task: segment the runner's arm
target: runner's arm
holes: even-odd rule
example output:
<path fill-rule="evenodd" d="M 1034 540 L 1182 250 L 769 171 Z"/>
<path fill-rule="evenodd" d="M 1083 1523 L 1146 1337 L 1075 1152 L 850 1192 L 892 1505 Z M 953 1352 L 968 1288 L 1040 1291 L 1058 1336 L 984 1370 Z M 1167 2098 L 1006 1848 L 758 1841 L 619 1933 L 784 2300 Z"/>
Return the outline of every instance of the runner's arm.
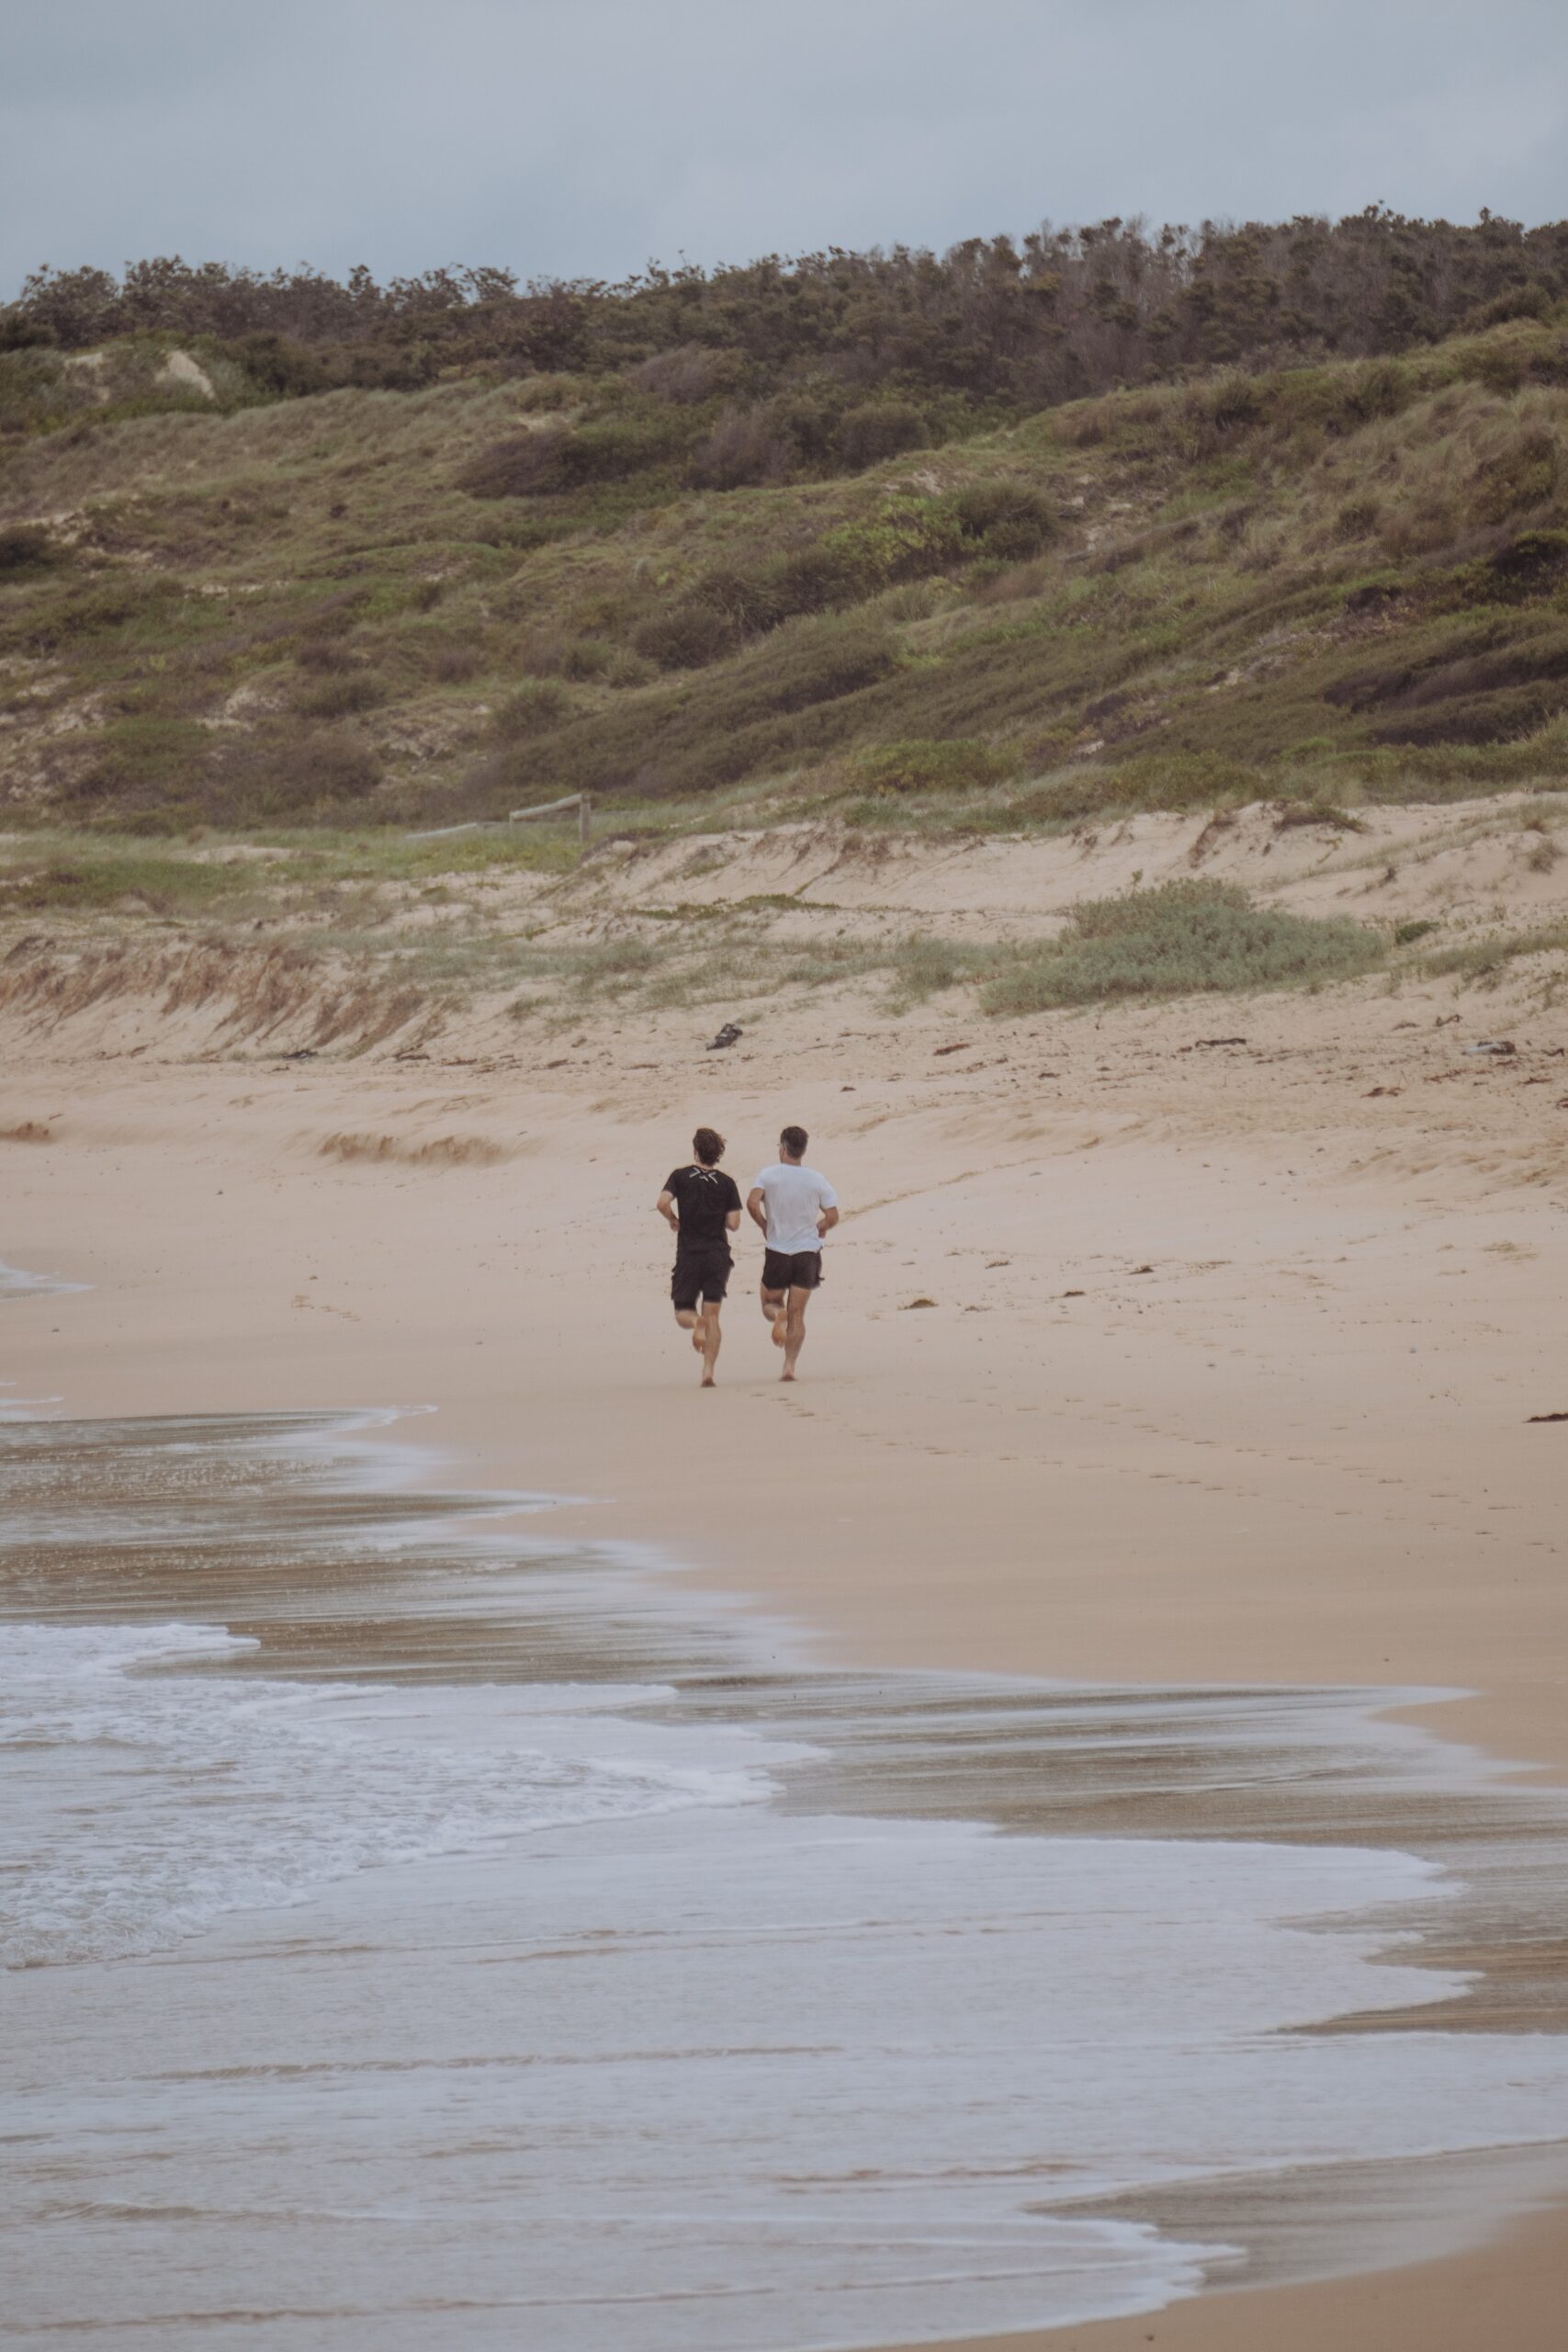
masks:
<path fill-rule="evenodd" d="M 727 1213 L 726 1222 L 728 1229 L 732 1233 L 738 1231 L 740 1221 L 740 1211 L 737 1210 Z"/>
<path fill-rule="evenodd" d="M 747 1211 L 753 1222 L 765 1233 L 768 1227 L 762 1188 L 759 1185 L 752 1188 L 747 1199 Z"/>
<path fill-rule="evenodd" d="M 840 1212 L 837 1205 L 823 1208 L 818 1222 L 818 1238 L 823 1238 L 840 1221 Z"/>
<path fill-rule="evenodd" d="M 656 1204 L 657 1212 L 663 1216 L 672 1231 L 679 1232 L 679 1221 L 673 1194 L 667 1188 L 660 1193 Z"/>

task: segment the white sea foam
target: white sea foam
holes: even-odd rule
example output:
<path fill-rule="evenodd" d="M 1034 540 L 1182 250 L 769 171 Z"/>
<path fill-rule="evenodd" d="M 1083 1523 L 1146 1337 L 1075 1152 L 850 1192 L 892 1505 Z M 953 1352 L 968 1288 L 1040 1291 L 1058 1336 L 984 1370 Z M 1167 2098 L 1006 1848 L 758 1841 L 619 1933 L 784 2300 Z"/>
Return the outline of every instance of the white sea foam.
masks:
<path fill-rule="evenodd" d="M 797 2352 L 1019 2330 L 1158 2307 L 1230 2260 L 1224 2190 L 1187 2243 L 1083 2200 L 1480 2150 L 1535 2150 L 1568 2135 L 1568 2043 L 1546 2034 L 1292 2030 L 1461 1996 L 1462 1974 L 1417 1965 L 1417 1929 L 1456 1890 L 1437 1863 L 1354 1839 L 1394 1806 L 1455 1820 L 1484 1783 L 1466 1752 L 1375 1716 L 1375 1692 L 1089 1691 L 952 1677 L 748 1675 L 740 1625 L 725 1667 L 682 1686 L 448 1685 L 431 1679 L 312 1682 L 255 1669 L 252 1645 L 214 1623 L 0 1626 L 6 1803 L 0 1869 L 12 1916 L 5 2095 L 17 2234 L 7 2244 L 9 2340 L 39 2352 L 79 2335 L 149 2352 L 209 2352 L 239 2312 L 256 2352 Z M 214 1424 L 142 1442 L 105 1434 L 117 1476 L 60 1505 L 60 1469 L 20 1476 L 22 1525 L 41 1585 L 73 1556 L 130 1560 L 168 1591 L 184 1574 L 231 1591 L 296 1543 L 367 1546 L 359 1517 L 265 1510 L 278 1427 L 227 1483 L 209 1481 Z M 395 1555 L 324 1586 L 322 1635 L 353 1648 L 355 1609 L 397 1627 L 403 1668 L 417 1667 L 422 1612 L 451 1636 L 472 1623 L 535 1628 L 542 1659 L 576 1611 L 579 1656 L 670 1655 L 680 1620 L 647 1652 L 627 1558 L 515 1543 L 460 1540 L 394 1505 Z M 1117 1811 L 1164 1795 L 1202 1818 L 1303 1822 L 1306 1838 L 1000 1834 L 957 1815 L 981 1799 L 1015 1824 L 1091 1819 L 1097 1796 Z M 268 1641 L 299 1644 L 315 1599 L 303 1578 L 257 1589 Z M 1427 2250 L 1369 2188 L 1368 2265 Z M 332 1453 L 327 1431 L 310 1490 L 339 1495 L 369 1472 Z M 1550 1792 L 1485 1796 L 1506 1869 L 1505 1805 L 1550 1811 Z"/>
<path fill-rule="evenodd" d="M 0 1830 L 0 1959 L 11 1966 L 149 1952 L 197 1933 L 227 1912 L 297 1904 L 325 1884 L 362 1870 L 482 1847 L 525 1831 L 696 1805 L 753 1802 L 768 1791 L 761 1770 L 660 1759 L 657 1729 L 613 1755 L 587 1753 L 581 1740 L 538 1746 L 525 1710 L 484 1692 L 433 1712 L 401 1694 L 343 1684 L 311 1684 L 194 1671 L 255 1648 L 216 1626 L 174 1623 L 150 1626 L 0 1625 L 0 1751 L 6 1752 L 8 1803 Z"/>
<path fill-rule="evenodd" d="M 58 1274 L 17 1268 L 0 1261 L 0 1298 L 84 1292 L 92 1285 L 64 1278 Z"/>

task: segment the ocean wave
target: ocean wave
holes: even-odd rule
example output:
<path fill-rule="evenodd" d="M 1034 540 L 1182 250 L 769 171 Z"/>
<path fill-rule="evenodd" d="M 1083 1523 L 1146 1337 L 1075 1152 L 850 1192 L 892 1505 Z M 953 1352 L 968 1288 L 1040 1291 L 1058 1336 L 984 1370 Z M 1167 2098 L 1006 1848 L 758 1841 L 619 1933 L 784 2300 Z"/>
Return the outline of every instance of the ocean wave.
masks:
<path fill-rule="evenodd" d="M 256 1648 L 216 1625 L 175 1623 L 147 1626 L 15 1624 L 0 1628 L 0 1735 L 12 1795 L 0 1849 L 0 1961 L 11 1967 L 147 1953 L 198 1933 L 226 1913 L 299 1904 L 322 1886 L 362 1871 L 488 1848 L 527 1832 L 682 1809 L 757 1802 L 771 1787 L 762 1771 L 660 1760 L 645 1755 L 552 1752 L 525 1736 L 543 1719 L 519 1711 L 491 1717 L 482 1740 L 455 1736 L 460 1726 L 406 1696 L 348 1682 L 310 1683 L 207 1671 Z"/>

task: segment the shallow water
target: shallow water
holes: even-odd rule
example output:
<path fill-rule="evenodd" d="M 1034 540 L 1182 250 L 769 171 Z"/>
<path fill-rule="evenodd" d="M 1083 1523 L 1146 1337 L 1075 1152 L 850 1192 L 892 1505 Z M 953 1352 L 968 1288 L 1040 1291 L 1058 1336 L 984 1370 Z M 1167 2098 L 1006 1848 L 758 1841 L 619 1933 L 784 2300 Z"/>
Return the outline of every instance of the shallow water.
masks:
<path fill-rule="evenodd" d="M 382 2351 L 527 2345 L 533 2352 L 784 2352 L 1003 2330 L 1154 2306 L 1212 2278 L 1407 2255 L 1436 2195 L 1412 2158 L 1522 2151 L 1454 2174 L 1445 2227 L 1534 2181 L 1568 2132 L 1568 2039 L 1487 2030 L 1487 1992 L 1433 1951 L 1536 1937 L 1561 1920 L 1568 1873 L 1562 1799 L 1509 1786 L 1463 1751 L 1372 1712 L 1408 1692 L 1086 1690 L 979 1677 L 825 1673 L 789 1630 L 676 1597 L 650 1563 L 623 1551 L 551 1544 L 547 1519 L 496 1516 L 548 1498 L 422 1494 L 388 1417 L 301 1416 L 0 1427 L 6 1502 L 4 1889 L 11 2341 Z"/>

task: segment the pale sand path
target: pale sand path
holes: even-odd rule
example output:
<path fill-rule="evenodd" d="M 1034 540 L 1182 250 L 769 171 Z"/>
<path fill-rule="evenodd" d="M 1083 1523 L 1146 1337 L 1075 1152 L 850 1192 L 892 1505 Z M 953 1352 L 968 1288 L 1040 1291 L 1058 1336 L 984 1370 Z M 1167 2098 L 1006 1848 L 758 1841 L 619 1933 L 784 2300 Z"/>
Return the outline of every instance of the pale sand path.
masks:
<path fill-rule="evenodd" d="M 1357 1008 L 1354 1044 L 1335 1041 L 1335 1007 L 1295 999 L 1246 1013 L 1254 1049 L 1245 1069 L 1173 1049 L 1235 1025 L 1223 1006 L 1063 1025 L 1021 1048 L 1062 1080 L 1021 1086 L 1007 1033 L 986 1032 L 986 1069 L 931 1058 L 933 1043 L 965 1033 L 938 1016 L 834 1042 L 843 1007 L 745 1063 L 704 1064 L 683 1035 L 652 1079 L 632 1069 L 647 1033 L 548 1078 L 527 1070 L 10 1062 L 0 1129 L 36 1120 L 55 1140 L 4 1146 L 7 1208 L 0 1258 L 89 1280 L 95 1291 L 6 1307 L 6 1367 L 22 1396 L 59 1395 L 73 1413 L 435 1401 L 440 1419 L 404 1431 L 447 1450 L 446 1475 L 605 1498 L 560 1513 L 562 1531 L 663 1543 L 699 1577 L 824 1627 L 844 1657 L 1102 1678 L 1467 1684 L 1483 1695 L 1442 1711 L 1442 1725 L 1533 1764 L 1568 1768 L 1563 1498 L 1568 1427 L 1526 1426 L 1528 1414 L 1568 1408 L 1562 1314 L 1567 1117 L 1500 1073 L 1421 1086 L 1432 1038 L 1391 1034 L 1410 1003 Z M 668 1245 L 651 1200 L 698 1115 L 725 1126 L 743 1187 L 784 1114 L 803 1118 L 848 1207 L 795 1391 L 780 1390 L 743 1253 L 716 1392 L 704 1396 L 663 1298 Z M 1151 2321 L 1067 2334 L 1085 2346 L 1460 2351 L 1562 2352 L 1568 2243 L 1546 2222 L 1461 2264 L 1325 2288 L 1213 2299 Z M 388 1158 L 323 1158 L 321 1138 L 344 1129 L 387 1140 Z M 451 1136 L 498 1147 L 499 1160 L 400 1158 Z M 1400 1071 L 1400 1100 L 1367 1102 L 1372 1069 Z M 1440 2334 L 1469 2297 L 1483 2334 Z"/>

